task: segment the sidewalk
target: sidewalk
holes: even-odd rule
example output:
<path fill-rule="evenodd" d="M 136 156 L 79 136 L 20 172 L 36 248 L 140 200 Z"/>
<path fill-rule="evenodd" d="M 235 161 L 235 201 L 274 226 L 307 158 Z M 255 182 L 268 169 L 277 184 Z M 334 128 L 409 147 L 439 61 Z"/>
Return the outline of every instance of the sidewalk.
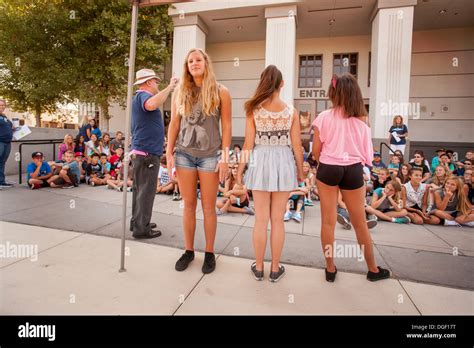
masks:
<path fill-rule="evenodd" d="M 374 283 L 368 282 L 363 275 L 338 271 L 336 283 L 327 283 L 324 279 L 324 269 L 287 265 L 287 275 L 278 283 L 271 283 L 266 279 L 262 282 L 255 281 L 250 272 L 250 260 L 222 255 L 218 255 L 216 272 L 204 276 L 200 270 L 204 255 L 198 252 L 188 271 L 178 272 L 174 271 L 174 263 L 183 251 L 175 248 L 127 240 L 126 272 L 118 273 L 120 256 L 120 239 L 13 223 L 0 222 L 1 241 L 13 244 L 38 244 L 38 254 L 37 262 L 29 258 L 1 258 L 0 269 L 1 314 L 145 314 L 174 315 L 209 314 L 317 314 L 322 315 L 345 314 L 401 314 L 405 315 L 456 314 L 470 314 L 474 312 L 472 291 L 455 289 L 392 279 Z M 269 264 L 266 264 L 267 275 Z"/>

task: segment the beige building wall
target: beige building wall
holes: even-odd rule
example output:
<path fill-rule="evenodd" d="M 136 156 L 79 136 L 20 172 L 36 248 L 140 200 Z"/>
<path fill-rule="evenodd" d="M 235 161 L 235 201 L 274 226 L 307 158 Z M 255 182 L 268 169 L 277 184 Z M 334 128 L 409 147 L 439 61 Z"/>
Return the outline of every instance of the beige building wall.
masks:
<path fill-rule="evenodd" d="M 261 73 L 265 67 L 265 41 L 249 41 L 247 42 L 239 42 L 208 44 L 206 50 L 213 62 L 214 69 L 218 82 L 224 85 L 228 88 L 232 98 L 232 132 L 233 137 L 243 137 L 245 134 L 245 117 L 244 104 L 253 94 L 257 86 Z"/>
<path fill-rule="evenodd" d="M 435 141 L 440 140 L 444 142 L 473 142 L 474 136 L 474 27 L 425 31 L 418 31 L 413 33 L 413 42 L 410 91 L 410 102 L 420 103 L 420 117 L 409 120 L 410 141 Z M 456 57 L 458 66 L 453 66 L 453 62 L 456 63 Z"/>

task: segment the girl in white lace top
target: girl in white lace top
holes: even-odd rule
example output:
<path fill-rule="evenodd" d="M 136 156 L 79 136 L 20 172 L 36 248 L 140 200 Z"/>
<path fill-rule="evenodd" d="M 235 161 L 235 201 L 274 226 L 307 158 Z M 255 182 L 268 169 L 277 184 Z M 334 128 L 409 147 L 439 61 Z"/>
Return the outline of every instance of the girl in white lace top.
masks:
<path fill-rule="evenodd" d="M 272 261 L 269 280 L 276 283 L 285 273 L 285 268 L 279 263 L 284 241 L 285 232 L 283 219 L 290 192 L 298 187 L 298 182 L 302 182 L 303 174 L 302 166 L 303 162 L 299 120 L 295 110 L 280 99 L 280 91 L 283 86 L 282 74 L 274 65 L 270 65 L 262 72 L 259 84 L 253 97 L 245 103 L 246 115 L 246 134 L 239 167 L 237 181 L 242 183 L 242 174 L 246 163 L 250 160 L 249 166 L 244 179 L 246 188 L 252 190 L 256 215 L 253 236 L 256 261 L 250 266 L 256 280 L 262 280 L 264 276 L 264 260 L 268 224 L 271 219 L 271 231 Z"/>

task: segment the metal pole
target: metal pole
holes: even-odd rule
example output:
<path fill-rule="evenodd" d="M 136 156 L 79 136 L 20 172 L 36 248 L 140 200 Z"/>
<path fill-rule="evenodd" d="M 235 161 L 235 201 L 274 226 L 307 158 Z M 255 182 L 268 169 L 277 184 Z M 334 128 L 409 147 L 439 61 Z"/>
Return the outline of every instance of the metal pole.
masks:
<path fill-rule="evenodd" d="M 133 85 L 135 66 L 136 40 L 138 16 L 138 6 L 139 0 L 133 2 L 132 14 L 131 33 L 130 44 L 128 80 L 127 96 L 125 137 L 124 148 L 125 146 L 124 153 L 125 165 L 123 171 L 124 175 L 122 215 L 122 228 L 121 251 L 121 263 L 119 272 L 125 272 L 125 237 L 127 230 L 127 192 L 128 170 L 128 162 L 130 158 L 129 149 L 129 143 L 131 128 L 131 118 Z"/>

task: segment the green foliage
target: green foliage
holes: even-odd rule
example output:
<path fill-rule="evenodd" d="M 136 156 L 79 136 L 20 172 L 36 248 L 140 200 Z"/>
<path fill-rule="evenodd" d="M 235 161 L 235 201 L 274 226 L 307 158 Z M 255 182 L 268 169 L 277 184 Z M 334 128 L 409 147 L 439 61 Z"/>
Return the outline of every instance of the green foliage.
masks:
<path fill-rule="evenodd" d="M 108 105 L 114 101 L 124 101 L 126 94 L 128 71 L 128 59 L 130 43 L 131 7 L 127 0 L 0 0 L 0 94 L 12 102 L 13 106 L 20 111 L 32 110 L 53 111 L 58 101 L 77 99 L 101 105 L 108 119 Z M 167 14 L 168 6 L 140 8 L 137 38 L 136 70 L 145 67 L 161 72 L 165 63 L 170 59 L 171 51 L 169 44 L 173 25 Z"/>

